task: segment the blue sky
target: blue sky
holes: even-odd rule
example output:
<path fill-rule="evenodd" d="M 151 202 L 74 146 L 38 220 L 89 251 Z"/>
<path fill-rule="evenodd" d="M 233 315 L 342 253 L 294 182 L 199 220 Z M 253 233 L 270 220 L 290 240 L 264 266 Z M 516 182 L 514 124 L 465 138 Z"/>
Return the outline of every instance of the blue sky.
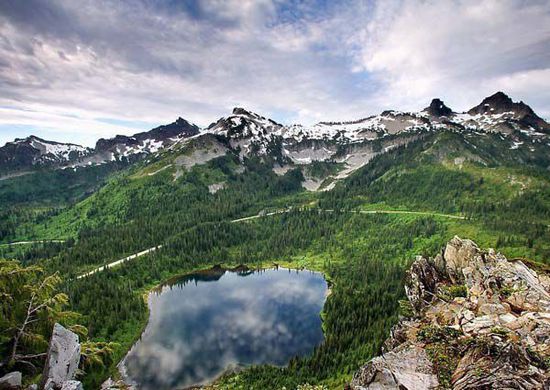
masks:
<path fill-rule="evenodd" d="M 133 133 L 171 122 L 181 116 L 204 127 L 229 112 L 235 106 L 243 106 L 281 122 L 311 124 L 321 120 L 351 120 L 377 113 L 385 109 L 418 110 L 428 105 L 431 98 L 440 97 L 456 111 L 466 110 L 494 92 L 502 90 L 516 100 L 525 100 L 543 117 L 550 118 L 550 1 L 496 0 L 439 0 L 435 1 L 405 0 L 364 1 L 205 0 L 170 1 L 152 0 L 48 0 L 2 0 L 0 4 L 0 144 L 29 134 L 92 146 L 98 138 Z"/>

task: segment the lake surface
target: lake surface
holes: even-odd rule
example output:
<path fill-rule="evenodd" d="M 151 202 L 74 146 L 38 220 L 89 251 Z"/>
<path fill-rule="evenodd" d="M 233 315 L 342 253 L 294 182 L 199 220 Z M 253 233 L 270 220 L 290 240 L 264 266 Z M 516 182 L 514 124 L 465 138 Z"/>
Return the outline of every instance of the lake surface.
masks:
<path fill-rule="evenodd" d="M 124 366 L 128 380 L 143 390 L 177 389 L 210 382 L 229 369 L 255 364 L 286 365 L 291 357 L 307 355 L 323 340 L 320 315 L 327 293 L 327 285 L 322 275 L 314 272 L 283 269 L 273 269 L 251 272 L 229 272 L 218 268 L 184 277 L 163 286 L 149 295 L 150 319 L 140 341 L 136 343 L 125 359 Z"/>

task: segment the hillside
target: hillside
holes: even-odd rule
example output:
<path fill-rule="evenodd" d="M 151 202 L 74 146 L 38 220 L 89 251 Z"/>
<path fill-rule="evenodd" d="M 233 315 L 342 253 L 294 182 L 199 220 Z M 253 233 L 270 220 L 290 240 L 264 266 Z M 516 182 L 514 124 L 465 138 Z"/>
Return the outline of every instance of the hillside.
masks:
<path fill-rule="evenodd" d="M 332 286 L 322 314 L 325 341 L 307 357 L 292 359 L 287 368 L 258 366 L 221 378 L 216 386 L 228 389 L 293 389 L 304 383 L 324 385 L 331 389 L 341 389 L 364 363 L 378 354 L 392 326 L 399 320 L 399 300 L 404 298 L 403 278 L 415 255 L 433 255 L 456 235 L 477 241 L 481 247 L 492 247 L 510 258 L 522 257 L 541 264 L 550 264 L 550 152 L 546 125 L 522 103 L 510 103 L 497 94 L 482 101 L 483 112 L 456 113 L 437 100 L 420 113 L 387 112 L 359 121 L 320 123 L 309 128 L 297 125 L 286 126 L 241 108 L 200 131 L 182 119 L 167 128 L 154 129 L 147 135 L 134 136 L 139 145 L 154 145 L 155 131 L 165 134 L 170 141 L 131 158 L 61 170 L 60 166 L 33 167 L 30 173 L 0 181 L 1 212 L 6 216 L 0 223 L 0 242 L 58 239 L 67 241 L 0 246 L 0 257 L 19 259 L 25 265 L 41 265 L 48 273 L 59 272 L 72 309 L 79 314 L 91 340 L 119 342 L 108 366 L 90 368 L 84 378 L 85 388 L 97 388 L 108 376 L 118 377 L 116 365 L 137 338 L 147 320 L 147 307 L 142 296 L 157 284 L 174 276 L 215 265 L 261 267 L 275 263 L 292 268 L 305 268 L 322 272 Z M 78 278 L 105 264 L 132 257 L 111 268 Z M 112 151 L 110 143 L 103 140 L 98 145 Z M 116 136 L 111 143 L 133 142 Z"/>

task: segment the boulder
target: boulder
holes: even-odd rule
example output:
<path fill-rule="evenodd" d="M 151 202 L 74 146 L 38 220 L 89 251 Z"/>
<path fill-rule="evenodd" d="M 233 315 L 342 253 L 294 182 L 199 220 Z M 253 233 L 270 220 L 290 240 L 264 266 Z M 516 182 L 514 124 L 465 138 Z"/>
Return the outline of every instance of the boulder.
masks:
<path fill-rule="evenodd" d="M 418 390 L 437 389 L 439 384 L 431 363 L 423 349 L 415 346 L 405 346 L 373 359 L 365 366 L 355 373 L 354 377 L 350 385 L 352 390 L 370 390 L 397 389 Z"/>
<path fill-rule="evenodd" d="M 133 389 L 133 387 L 128 385 L 122 380 L 118 380 L 116 381 L 111 378 L 108 378 L 107 380 L 103 382 L 100 389 L 103 390 L 108 390 L 129 389 Z"/>
<path fill-rule="evenodd" d="M 531 365 L 527 351 L 517 344 L 503 342 L 490 339 L 482 348 L 473 348 L 467 351 L 460 361 L 452 377 L 452 390 L 494 389 L 546 389 L 545 384 L 548 380 L 543 370 Z M 487 354 L 488 349 L 491 353 Z"/>
<path fill-rule="evenodd" d="M 21 372 L 19 372 L 15 371 L 7 374 L 0 378 L 0 390 L 11 390 L 20 389 L 22 385 L 22 376 Z"/>
<path fill-rule="evenodd" d="M 509 306 L 507 307 L 502 304 L 498 303 L 485 303 L 479 306 L 479 313 L 483 315 L 490 315 L 497 314 L 497 315 L 509 313 L 510 311 Z"/>
<path fill-rule="evenodd" d="M 40 387 L 46 390 L 53 389 L 61 389 L 64 382 L 73 380 L 75 376 L 80 360 L 80 347 L 78 335 L 56 323 L 54 326 L 53 333 L 50 342 L 47 356 L 42 378 L 42 382 Z"/>

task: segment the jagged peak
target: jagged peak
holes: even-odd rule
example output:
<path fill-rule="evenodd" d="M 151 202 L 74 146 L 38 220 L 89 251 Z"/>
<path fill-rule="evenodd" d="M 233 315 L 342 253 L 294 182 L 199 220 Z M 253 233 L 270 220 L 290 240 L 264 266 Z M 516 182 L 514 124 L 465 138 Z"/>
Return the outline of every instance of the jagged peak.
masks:
<path fill-rule="evenodd" d="M 433 98 L 429 106 L 424 109 L 423 112 L 425 112 L 432 116 L 436 117 L 445 116 L 449 116 L 453 114 L 453 111 L 447 106 L 445 104 L 442 100 L 438 98 Z"/>
<path fill-rule="evenodd" d="M 501 91 L 499 91 L 494 94 L 484 99 L 481 104 L 488 105 L 486 104 L 499 106 L 502 105 L 509 105 L 514 103 L 513 101 L 508 95 Z"/>
<path fill-rule="evenodd" d="M 500 114 L 506 112 L 511 112 L 520 115 L 529 115 L 536 116 L 533 110 L 523 102 L 514 102 L 508 95 L 501 91 L 498 91 L 492 95 L 483 99 L 481 103 L 468 111 L 468 113 L 472 115 L 481 114 Z"/>
<path fill-rule="evenodd" d="M 25 138 L 15 138 L 14 143 L 20 143 L 34 141 L 32 140 L 36 141 L 48 143 L 56 143 L 58 142 L 46 140 L 37 136 L 33 135 L 30 135 Z"/>

